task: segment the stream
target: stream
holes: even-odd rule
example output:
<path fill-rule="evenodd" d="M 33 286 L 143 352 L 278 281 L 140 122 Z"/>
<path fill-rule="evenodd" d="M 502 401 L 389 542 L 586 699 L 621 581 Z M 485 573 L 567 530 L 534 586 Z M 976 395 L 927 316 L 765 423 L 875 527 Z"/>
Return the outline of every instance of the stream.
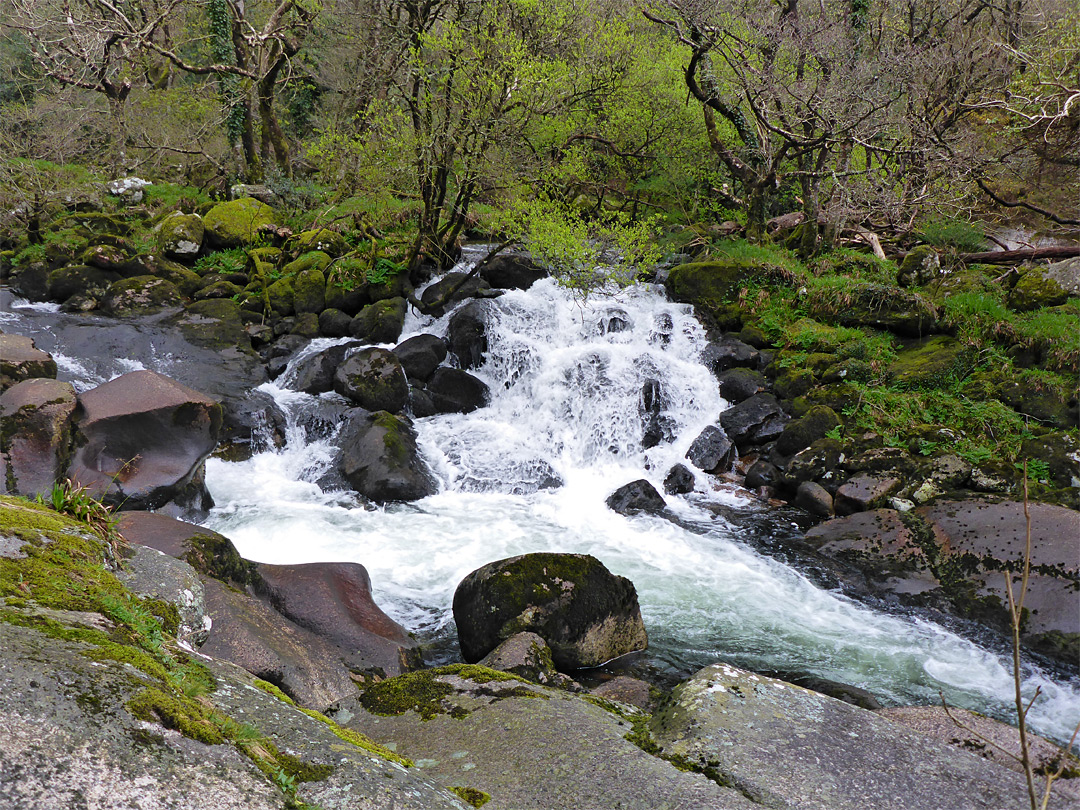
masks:
<path fill-rule="evenodd" d="M 1013 716 L 1011 662 L 999 638 L 952 630 L 918 613 L 881 609 L 816 585 L 808 575 L 758 550 L 754 533 L 799 534 L 789 520 L 740 489 L 700 473 L 691 495 L 666 498 L 679 523 L 653 516 L 622 517 L 603 503 L 615 488 L 643 477 L 659 489 L 670 466 L 683 461 L 691 441 L 725 409 L 713 376 L 698 360 L 707 337 L 688 306 L 669 303 L 661 288 L 645 285 L 582 301 L 546 279 L 526 291 L 511 291 L 494 300 L 485 363 L 472 371 L 492 389 L 492 403 L 476 412 L 416 419 L 420 450 L 439 481 L 440 492 L 419 502 L 372 508 L 350 494 L 319 485 L 334 464 L 335 429 L 312 430 L 310 415 L 326 403 L 288 387 L 297 360 L 342 341 L 319 339 L 306 346 L 278 380 L 261 385 L 287 416 L 286 444 L 241 462 L 207 461 L 207 483 L 216 504 L 205 524 L 230 537 L 244 556 L 265 563 L 355 561 L 368 568 L 376 603 L 424 642 L 428 662 L 454 661 L 458 651 L 450 604 L 459 580 L 490 561 L 534 551 L 588 553 L 636 585 L 651 644 L 641 665 L 673 681 L 720 659 L 753 670 L 801 671 L 868 689 L 887 705 L 949 703 L 1007 720 Z M 82 357 L 62 340 L 78 317 L 7 297 L 0 308 L 0 328 L 31 335 L 58 360 L 60 375 L 82 389 L 143 366 L 169 375 L 176 362 L 143 329 L 138 354 Z M 1024 672 L 1024 693 L 1042 692 L 1028 718 L 1035 731 L 1066 741 L 1080 718 L 1080 680 L 1027 663 Z M 643 387 L 658 385 L 665 442 L 643 451 Z M 420 333 L 445 334 L 451 313 L 436 320 L 409 312 L 401 339 Z"/>

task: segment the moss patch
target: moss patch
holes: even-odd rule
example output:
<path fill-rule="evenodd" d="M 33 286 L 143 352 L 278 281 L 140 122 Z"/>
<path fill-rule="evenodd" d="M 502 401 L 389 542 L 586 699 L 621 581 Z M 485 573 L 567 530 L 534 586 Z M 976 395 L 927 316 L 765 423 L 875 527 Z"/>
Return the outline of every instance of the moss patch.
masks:
<path fill-rule="evenodd" d="M 439 679 L 448 676 L 455 676 L 482 685 L 494 682 L 528 682 L 518 676 L 476 665 L 457 664 L 426 670 L 408 673 L 367 686 L 360 696 L 360 703 L 371 713 L 384 716 L 398 716 L 410 711 L 418 712 L 422 720 L 429 720 L 439 714 L 448 713 L 457 719 L 467 715 L 468 711 L 461 708 L 447 705 L 444 699 L 454 691 L 452 685 Z M 507 697 L 534 697 L 536 693 L 524 687 L 485 692 L 498 700 Z"/>
<path fill-rule="evenodd" d="M 473 807 L 478 808 L 488 803 L 492 797 L 483 791 L 470 787 L 455 786 L 446 788 L 451 792 Z"/>
<path fill-rule="evenodd" d="M 413 761 L 401 756 L 378 744 L 359 732 L 343 727 L 324 715 L 316 711 L 308 709 L 300 709 L 303 713 L 325 724 L 338 737 L 344 741 L 366 752 L 405 767 L 414 767 Z"/>

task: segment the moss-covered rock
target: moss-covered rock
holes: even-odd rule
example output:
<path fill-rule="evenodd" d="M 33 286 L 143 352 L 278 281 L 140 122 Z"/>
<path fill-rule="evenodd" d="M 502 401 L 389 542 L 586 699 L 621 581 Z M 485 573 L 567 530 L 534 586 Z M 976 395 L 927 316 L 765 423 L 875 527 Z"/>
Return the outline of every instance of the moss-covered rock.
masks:
<path fill-rule="evenodd" d="M 217 298 L 227 298 L 232 299 L 239 296 L 244 292 L 242 287 L 220 278 L 202 286 L 197 290 L 193 297 L 196 301 Z"/>
<path fill-rule="evenodd" d="M 192 270 L 178 263 L 158 254 L 141 254 L 132 258 L 124 267 L 124 273 L 127 277 L 146 275 L 152 275 L 169 281 L 174 284 L 181 294 L 186 297 L 191 297 L 201 285 L 201 277 Z"/>
<path fill-rule="evenodd" d="M 777 450 L 784 455 L 791 455 L 809 446 L 815 441 L 825 437 L 828 432 L 841 425 L 841 421 L 833 409 L 823 405 L 817 405 L 811 407 L 802 417 L 788 423 L 777 441 Z"/>
<path fill-rule="evenodd" d="M 121 278 L 119 273 L 85 265 L 77 265 L 60 268 L 51 272 L 48 278 L 48 295 L 51 300 L 62 302 L 76 295 L 81 295 L 92 298 L 101 299 L 112 284 Z"/>
<path fill-rule="evenodd" d="M 286 249 L 294 254 L 311 251 L 318 251 L 328 255 L 333 258 L 342 256 L 350 251 L 350 247 L 340 233 L 324 228 L 302 231 L 291 238 L 286 245 Z"/>
<path fill-rule="evenodd" d="M 132 254 L 120 246 L 108 244 L 92 244 L 79 256 L 79 262 L 88 265 L 106 270 L 120 272 L 129 260 Z"/>
<path fill-rule="evenodd" d="M 204 222 L 198 214 L 187 214 L 176 212 L 168 216 L 160 223 L 157 239 L 158 248 L 168 257 L 183 260 L 194 260 L 201 248 L 204 236 Z"/>
<path fill-rule="evenodd" d="M 203 218 L 206 239 L 215 248 L 220 249 L 238 247 L 254 243 L 258 239 L 261 227 L 274 224 L 275 216 L 273 209 L 266 204 L 252 198 L 243 198 L 215 205 Z"/>
<path fill-rule="evenodd" d="M 197 301 L 187 306 L 178 324 L 187 339 L 198 345 L 219 350 L 238 349 L 247 355 L 252 353 L 250 342 L 244 328 L 239 303 L 231 299 L 217 298 Z"/>
<path fill-rule="evenodd" d="M 349 328 L 349 335 L 371 343 L 391 343 L 396 342 L 402 331 L 407 306 L 404 298 L 392 298 L 378 301 L 363 308 L 351 322 Z"/>
<path fill-rule="evenodd" d="M 545 553 L 521 555 L 489 564 L 469 574 L 456 588 L 453 605 L 463 657 L 470 662 L 478 661 L 503 641 L 520 632 L 535 632 L 551 646 L 553 660 L 560 669 L 590 667 L 648 646 L 634 585 L 628 580 L 611 574 L 598 559 L 588 555 Z"/>
<path fill-rule="evenodd" d="M 360 411 L 351 416 L 343 427 L 339 439 L 342 451 L 339 467 L 341 474 L 354 490 L 375 502 L 410 501 L 421 499 L 437 492 L 438 484 L 418 452 L 416 434 L 409 419 L 383 411 L 372 414 Z"/>
<path fill-rule="evenodd" d="M 1009 306 L 1015 310 L 1025 312 L 1063 304 L 1068 300 L 1069 294 L 1067 290 L 1061 286 L 1057 280 L 1047 274 L 1040 268 L 1032 268 L 1022 275 L 1009 293 L 1007 300 Z"/>
<path fill-rule="evenodd" d="M 294 283 L 292 278 L 282 278 L 273 282 L 265 288 L 266 301 L 274 314 L 282 317 L 292 315 L 295 310 L 294 297 Z"/>
<path fill-rule="evenodd" d="M 167 280 L 153 276 L 138 276 L 118 281 L 111 285 L 101 301 L 102 310 L 114 316 L 135 314 L 154 311 L 169 307 L 180 306 L 182 302 L 182 296 L 174 284 Z"/>
<path fill-rule="evenodd" d="M 897 273 L 897 283 L 903 287 L 915 285 L 925 285 L 936 279 L 941 273 L 941 265 L 940 256 L 934 247 L 927 245 L 919 245 L 910 251 L 903 259 Z"/>
<path fill-rule="evenodd" d="M 888 369 L 889 376 L 896 384 L 911 388 L 940 388 L 964 379 L 973 367 L 975 358 L 972 349 L 951 337 L 942 335 L 932 337 L 911 348 L 900 351 Z"/>
<path fill-rule="evenodd" d="M 670 271 L 666 284 L 669 295 L 676 301 L 693 304 L 697 312 L 724 329 L 738 329 L 742 326 L 743 312 L 738 300 L 739 293 L 749 282 L 794 281 L 793 275 L 782 269 L 751 260 L 728 260 L 724 261 L 691 263 L 677 266 Z"/>
<path fill-rule="evenodd" d="M 414 291 L 407 271 L 402 270 L 389 276 L 384 280 L 374 283 L 368 282 L 366 288 L 368 298 L 371 302 L 376 303 L 384 300 L 402 297 L 406 297 Z"/>
<path fill-rule="evenodd" d="M 294 296 L 294 308 L 297 313 L 318 314 L 325 308 L 325 292 L 326 286 L 325 277 L 321 269 L 313 266 L 300 271 L 296 276 L 293 282 Z"/>
<path fill-rule="evenodd" d="M 333 260 L 331 256 L 320 250 L 311 250 L 304 253 L 296 259 L 286 264 L 282 270 L 282 275 L 288 277 L 297 275 L 302 272 L 313 269 L 321 271 L 324 271 Z"/>
<path fill-rule="evenodd" d="M 932 333 L 937 325 L 937 313 L 932 304 L 921 295 L 894 287 L 878 284 L 857 282 L 853 283 L 822 285 L 813 289 L 808 296 L 807 305 L 810 315 L 819 320 L 859 327 L 867 326 L 887 330 L 906 337 L 919 337 Z"/>
<path fill-rule="evenodd" d="M 314 339 L 320 336 L 319 316 L 313 312 L 303 312 L 297 314 L 293 324 L 288 333 L 310 339 Z"/>

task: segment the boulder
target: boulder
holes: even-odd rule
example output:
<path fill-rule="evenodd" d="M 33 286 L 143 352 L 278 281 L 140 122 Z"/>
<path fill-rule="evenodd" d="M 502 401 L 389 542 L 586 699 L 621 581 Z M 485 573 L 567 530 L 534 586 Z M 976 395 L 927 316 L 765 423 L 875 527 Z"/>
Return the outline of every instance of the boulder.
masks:
<path fill-rule="evenodd" d="M 664 480 L 664 490 L 667 495 L 686 494 L 692 492 L 695 485 L 695 478 L 693 473 L 685 465 L 679 464 L 675 464 L 668 472 Z"/>
<path fill-rule="evenodd" d="M 1028 311 L 1065 304 L 1071 292 L 1060 284 L 1057 278 L 1042 268 L 1032 267 L 1022 274 L 1009 293 L 1007 301 L 1011 308 L 1020 311 Z"/>
<path fill-rule="evenodd" d="M 48 279 L 48 297 L 55 301 L 64 302 L 76 295 L 97 299 L 101 299 L 113 283 L 122 278 L 118 272 L 82 265 L 69 265 L 50 272 Z"/>
<path fill-rule="evenodd" d="M 290 389 L 311 394 L 325 393 L 334 389 L 334 373 L 344 360 L 347 353 L 360 345 L 357 341 L 334 346 L 298 361 L 285 381 Z"/>
<path fill-rule="evenodd" d="M 631 516 L 642 513 L 651 514 L 660 514 L 666 507 L 666 502 L 649 481 L 641 479 L 622 486 L 613 492 L 605 501 L 606 505 L 615 512 L 627 516 Z"/>
<path fill-rule="evenodd" d="M 906 254 L 898 269 L 897 282 L 901 287 L 918 286 L 924 286 L 938 278 L 941 274 L 941 265 L 940 256 L 933 246 L 927 245 L 918 245 Z"/>
<path fill-rule="evenodd" d="M 72 418 L 76 408 L 76 394 L 70 383 L 44 378 L 23 380 L 0 394 L 0 448 L 6 459 L 6 466 L 0 472 L 3 476 L 2 486 L 6 491 L 30 497 L 40 494 L 47 496 L 56 481 L 62 478 L 71 454 Z"/>
<path fill-rule="evenodd" d="M 707 667 L 676 688 L 666 706 L 653 717 L 650 726 L 663 753 L 712 770 L 721 783 L 737 785 L 744 795 L 765 806 L 806 810 L 862 810 L 895 806 L 899 795 L 906 810 L 968 810 L 1028 806 L 1027 789 L 1021 777 L 961 751 L 937 743 L 868 711 L 796 686 L 722 664 Z"/>
<path fill-rule="evenodd" d="M 611 574 L 598 559 L 588 555 L 545 553 L 535 553 L 504 559 L 484 566 L 465 577 L 454 592 L 453 610 L 463 657 L 468 662 L 476 662 L 506 639 L 524 630 L 539 634 L 551 646 L 553 661 L 562 670 L 596 666 L 619 656 L 646 648 L 647 638 L 633 584 L 629 580 Z"/>
<path fill-rule="evenodd" d="M 101 309 L 107 314 L 115 316 L 146 313 L 166 308 L 180 306 L 183 302 L 182 296 L 174 284 L 164 279 L 153 276 L 145 275 L 132 277 L 118 281 L 110 286 L 101 301 Z"/>
<path fill-rule="evenodd" d="M 219 299 L 234 299 L 241 295 L 243 289 L 236 284 L 220 278 L 216 278 L 208 283 L 204 283 L 192 297 L 196 300 Z"/>
<path fill-rule="evenodd" d="M 692 304 L 700 316 L 724 329 L 740 327 L 743 315 L 739 300 L 740 291 L 752 280 L 759 282 L 764 277 L 787 283 L 794 281 L 794 277 L 789 271 L 752 259 L 727 259 L 722 261 L 688 263 L 672 268 L 666 280 L 666 286 L 669 296 L 675 301 Z"/>
<path fill-rule="evenodd" d="M 191 297 L 203 284 L 202 277 L 192 270 L 178 263 L 154 254 L 141 254 L 134 257 L 124 265 L 123 272 L 125 277 L 130 278 L 149 275 L 158 277 L 172 283 L 183 297 Z"/>
<path fill-rule="evenodd" d="M 485 406 L 490 400 L 490 390 L 484 382 L 463 370 L 446 367 L 440 367 L 435 370 L 427 384 L 426 390 L 436 413 L 469 413 Z"/>
<path fill-rule="evenodd" d="M 211 246 L 216 249 L 235 248 L 255 242 L 262 228 L 274 224 L 274 210 L 264 203 L 249 197 L 216 204 L 205 216 L 203 220 L 205 237 Z"/>
<path fill-rule="evenodd" d="M 866 282 L 854 282 L 840 289 L 829 288 L 812 292 L 808 297 L 807 306 L 810 316 L 818 320 L 856 327 L 868 326 L 893 332 L 904 337 L 921 337 L 933 332 L 937 324 L 937 313 L 932 304 L 919 294 L 898 288 Z"/>
<path fill-rule="evenodd" d="M 1071 296 L 1075 297 L 1080 296 L 1080 257 L 1073 257 L 1049 264 L 1041 271 L 1044 277 L 1055 282 Z"/>
<path fill-rule="evenodd" d="M 896 384 L 910 388 L 941 388 L 965 378 L 975 363 L 971 349 L 953 337 L 941 335 L 928 338 L 911 347 L 899 351 L 895 359 L 888 367 L 888 374 Z"/>
<path fill-rule="evenodd" d="M 328 255 L 332 258 L 343 256 L 350 251 L 349 245 L 341 234 L 326 228 L 315 228 L 298 233 L 290 239 L 286 245 L 286 249 L 294 253 L 313 251 L 319 251 Z"/>
<path fill-rule="evenodd" d="M 349 335 L 369 343 L 394 343 L 400 337 L 407 308 L 406 300 L 400 296 L 383 299 L 362 308 L 350 324 Z"/>
<path fill-rule="evenodd" d="M 450 272 L 438 281 L 434 282 L 425 289 L 421 297 L 421 301 L 426 307 L 426 312 L 434 317 L 440 317 L 455 304 L 477 296 L 480 292 L 490 292 L 491 287 L 481 276 L 473 276 L 469 278 L 467 273 L 457 272 Z M 450 294 L 457 287 L 456 291 Z"/>
<path fill-rule="evenodd" d="M 542 637 L 532 632 L 521 632 L 512 636 L 501 643 L 479 662 L 480 666 L 513 674 L 532 682 L 546 685 L 559 684 L 570 680 L 556 671 L 552 658 L 550 649 Z"/>
<path fill-rule="evenodd" d="M 901 488 L 902 483 L 899 478 L 877 476 L 866 473 L 860 473 L 850 479 L 839 487 L 835 496 L 835 506 L 837 514 L 845 515 L 877 508 L 886 505 L 889 496 Z"/>
<path fill-rule="evenodd" d="M 37 378 L 56 378 L 57 366 L 51 355 L 36 348 L 33 338 L 15 334 L 0 334 L 0 392 L 21 381 Z"/>
<path fill-rule="evenodd" d="M 834 513 L 834 500 L 832 495 L 821 485 L 811 481 L 803 481 L 797 488 L 795 500 L 796 505 L 815 515 L 822 517 L 831 517 Z"/>
<path fill-rule="evenodd" d="M 548 276 L 547 271 L 535 264 L 529 256 L 523 254 L 501 253 L 490 260 L 481 268 L 479 276 L 493 288 L 527 290 L 537 281 Z"/>
<path fill-rule="evenodd" d="M 213 620 L 206 611 L 205 590 L 198 574 L 190 564 L 147 546 L 137 546 L 130 557 L 125 560 L 123 569 L 117 573 L 117 578 L 132 592 L 142 597 L 164 601 L 177 609 L 178 623 L 175 635 L 178 641 L 196 647 L 204 643 L 209 636 Z"/>
<path fill-rule="evenodd" d="M 752 368 L 757 367 L 760 355 L 757 349 L 732 336 L 725 336 L 719 340 L 711 343 L 702 352 L 701 363 L 711 370 L 717 376 L 733 368 Z"/>
<path fill-rule="evenodd" d="M 320 313 L 325 307 L 325 293 L 326 281 L 322 270 L 312 267 L 299 272 L 293 282 L 294 293 L 293 298 L 294 308 L 297 313 Z"/>
<path fill-rule="evenodd" d="M 68 473 L 76 483 L 87 486 L 91 494 L 126 509 L 158 508 L 174 498 L 190 483 L 216 445 L 222 422 L 221 406 L 213 400 L 166 377 L 151 371 L 137 371 L 126 374 L 78 396 L 81 415 L 76 426 L 76 449 Z"/>
<path fill-rule="evenodd" d="M 289 277 L 277 279 L 266 287 L 266 300 L 275 315 L 281 317 L 291 316 L 295 311 L 295 302 L 294 279 Z"/>
<path fill-rule="evenodd" d="M 175 212 L 164 218 L 159 227 L 157 241 L 159 249 L 169 258 L 182 261 L 195 259 L 201 250 L 204 234 L 204 226 L 202 218 L 197 214 L 187 214 Z"/>
<path fill-rule="evenodd" d="M 343 427 L 339 439 L 342 453 L 338 469 L 353 490 L 376 502 L 409 501 L 421 499 L 437 492 L 439 486 L 417 451 L 415 431 L 408 420 L 383 411 L 371 414 L 363 412 L 353 415 Z"/>
<path fill-rule="evenodd" d="M 766 390 L 767 382 L 764 376 L 758 372 L 747 368 L 732 368 L 718 374 L 719 389 L 722 397 L 732 403 L 736 404 Z"/>
<path fill-rule="evenodd" d="M 782 480 L 780 470 L 770 462 L 759 459 L 752 464 L 745 475 L 744 485 L 749 489 L 755 490 L 765 487 L 774 487 Z"/>
<path fill-rule="evenodd" d="M 789 460 L 783 471 L 782 482 L 794 491 L 802 481 L 816 481 L 832 489 L 846 477 L 840 470 L 842 461 L 845 457 L 843 445 L 835 439 L 825 438 L 816 441 L 808 448 L 797 453 Z"/>
<path fill-rule="evenodd" d="M 648 711 L 653 708 L 656 701 L 653 696 L 653 687 L 648 683 L 636 678 L 624 675 L 618 675 L 603 682 L 588 691 L 594 696 L 605 700 L 614 701 Z"/>
<path fill-rule="evenodd" d="M 491 315 L 491 302 L 480 300 L 467 303 L 456 311 L 450 319 L 448 327 L 448 348 L 463 369 L 470 369 L 478 367 L 483 364 L 487 348 L 486 328 L 488 319 Z"/>
<path fill-rule="evenodd" d="M 9 273 L 7 280 L 13 291 L 31 301 L 48 301 L 48 278 L 52 269 L 47 261 L 34 261 L 17 265 Z"/>
<path fill-rule="evenodd" d="M 733 466 L 735 459 L 735 446 L 722 429 L 714 425 L 706 427 L 693 442 L 686 454 L 686 458 L 698 468 L 708 473 L 719 474 L 729 471 Z"/>
<path fill-rule="evenodd" d="M 333 384 L 334 390 L 367 410 L 401 412 L 408 402 L 408 383 L 404 372 L 396 356 L 388 350 L 379 348 L 365 348 L 349 357 L 340 364 L 334 373 Z"/>
<path fill-rule="evenodd" d="M 319 332 L 322 336 L 336 338 L 348 336 L 353 318 L 341 310 L 333 308 L 327 308 L 318 314 Z"/>
<path fill-rule="evenodd" d="M 450 666 L 407 675 L 367 687 L 360 696 L 341 701 L 331 713 L 337 720 L 423 763 L 423 773 L 438 784 L 470 786 L 476 807 L 490 799 L 490 806 L 523 810 L 613 810 L 657 810 L 661 808 L 696 810 L 750 810 L 755 806 L 734 789 L 719 786 L 701 774 L 687 772 L 644 751 L 631 731 L 630 720 L 640 724 L 645 715 L 631 708 L 526 682 L 510 674 L 478 666 Z"/>
<path fill-rule="evenodd" d="M 726 434 L 741 452 L 746 448 L 766 443 L 779 437 L 788 419 L 775 398 L 769 394 L 757 394 L 741 402 L 722 412 L 720 416 L 720 424 Z"/>
<path fill-rule="evenodd" d="M 659 380 L 653 379 L 648 379 L 643 382 L 639 404 L 639 412 L 642 418 L 642 449 L 647 450 L 673 438 L 674 430 L 673 420 L 668 416 L 664 412 L 669 403 Z"/>
<path fill-rule="evenodd" d="M 840 419 L 832 408 L 824 405 L 817 405 L 811 407 L 803 416 L 788 423 L 778 439 L 776 446 L 777 451 L 783 455 L 792 455 L 810 446 L 813 442 L 826 436 L 827 433 L 841 425 Z"/>
<path fill-rule="evenodd" d="M 412 381 L 427 382 L 438 367 L 445 359 L 447 355 L 447 342 L 435 335 L 421 334 L 408 339 L 397 345 L 393 351 L 400 361 L 408 379 Z"/>

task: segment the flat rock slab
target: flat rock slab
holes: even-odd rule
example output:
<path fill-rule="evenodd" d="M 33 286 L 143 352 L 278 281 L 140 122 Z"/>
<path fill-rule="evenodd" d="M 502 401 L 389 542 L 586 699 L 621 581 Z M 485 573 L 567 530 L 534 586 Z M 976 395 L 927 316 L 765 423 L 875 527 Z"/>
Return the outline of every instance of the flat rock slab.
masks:
<path fill-rule="evenodd" d="M 855 476 L 840 486 L 836 493 L 834 501 L 836 512 L 841 515 L 851 514 L 881 506 L 887 497 L 901 487 L 901 481 L 894 477 L 880 477 L 863 473 Z"/>
<path fill-rule="evenodd" d="M 999 810 L 1029 806 L 1024 778 L 979 758 L 931 740 L 858 707 L 782 682 L 722 664 L 708 667 L 677 688 L 665 708 L 653 717 L 652 729 L 665 754 L 683 756 L 703 766 L 708 765 L 750 797 L 771 808 L 809 810 L 861 810 L 902 807 L 906 810 Z"/>
<path fill-rule="evenodd" d="M 930 526 L 938 542 L 947 553 L 957 555 L 971 555 L 979 559 L 987 558 L 1002 562 L 1021 562 L 1025 551 L 1026 525 L 1023 502 L 971 499 L 967 500 L 940 500 L 915 510 Z M 1052 568 L 1062 576 L 1073 577 L 1080 575 L 1080 512 L 1056 505 L 1030 502 L 1032 542 L 1032 566 Z"/>
<path fill-rule="evenodd" d="M 57 374 L 57 364 L 49 354 L 36 348 L 33 338 L 15 334 L 0 334 L 0 391 L 17 382 L 37 377 L 55 378 Z"/>
<path fill-rule="evenodd" d="M 356 697 L 342 702 L 330 712 L 336 720 L 413 759 L 423 774 L 439 784 L 469 786 L 491 794 L 488 810 L 613 810 L 747 810 L 755 806 L 733 790 L 721 787 L 700 774 L 685 772 L 631 744 L 624 736 L 631 731 L 631 722 L 575 695 L 518 681 L 479 683 L 451 674 L 437 678 L 450 688 L 443 700 L 445 711 L 425 720 L 414 710 L 397 716 L 378 716 L 367 711 Z"/>

